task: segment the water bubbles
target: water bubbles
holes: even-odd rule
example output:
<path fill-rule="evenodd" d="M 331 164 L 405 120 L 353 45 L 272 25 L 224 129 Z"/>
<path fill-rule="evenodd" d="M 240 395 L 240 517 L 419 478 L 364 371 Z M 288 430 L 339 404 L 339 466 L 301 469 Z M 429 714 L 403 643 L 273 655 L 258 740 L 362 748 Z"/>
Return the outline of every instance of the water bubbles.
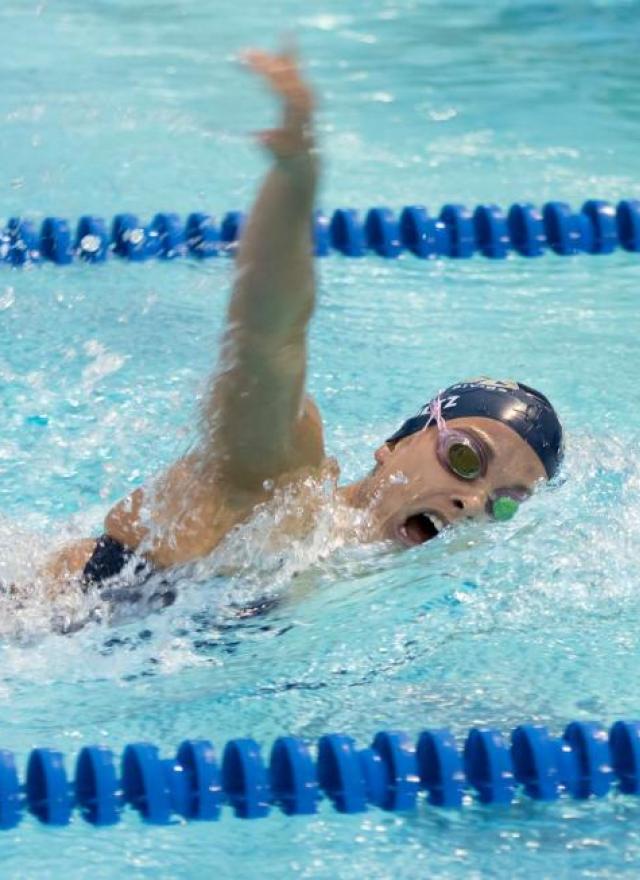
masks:
<path fill-rule="evenodd" d="M 445 122 L 455 118 L 458 114 L 458 111 L 452 107 L 439 109 L 430 109 L 428 115 L 430 119 L 435 122 Z"/>
<path fill-rule="evenodd" d="M 108 351 L 103 344 L 94 339 L 86 342 L 83 347 L 86 354 L 95 359 L 82 370 L 82 383 L 84 391 L 88 393 L 92 391 L 104 377 L 119 370 L 125 362 L 125 356 Z"/>
<path fill-rule="evenodd" d="M 14 305 L 15 301 L 15 289 L 11 286 L 5 286 L 4 291 L 0 295 L 0 311 L 6 310 L 10 308 Z M 0 256 L 1 259 L 1 253 Z"/>
<path fill-rule="evenodd" d="M 326 13 L 319 13 L 319 14 L 302 19 L 301 23 L 309 27 L 322 31 L 330 32 L 349 24 L 354 20 L 350 15 L 342 15 Z"/>
<path fill-rule="evenodd" d="M 394 95 L 390 92 L 381 90 L 371 93 L 371 101 L 378 103 L 392 103 L 395 99 Z"/>

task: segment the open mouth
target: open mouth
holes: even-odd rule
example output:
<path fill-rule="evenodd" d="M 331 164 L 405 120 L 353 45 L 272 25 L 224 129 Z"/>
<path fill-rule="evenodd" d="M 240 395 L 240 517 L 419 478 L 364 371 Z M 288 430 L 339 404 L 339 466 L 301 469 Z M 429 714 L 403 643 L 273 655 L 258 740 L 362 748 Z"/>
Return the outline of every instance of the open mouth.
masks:
<path fill-rule="evenodd" d="M 442 519 L 435 514 L 423 511 L 409 516 L 399 528 L 398 533 L 401 541 L 407 546 L 414 546 L 422 544 L 435 538 L 444 527 L 445 523 Z"/>

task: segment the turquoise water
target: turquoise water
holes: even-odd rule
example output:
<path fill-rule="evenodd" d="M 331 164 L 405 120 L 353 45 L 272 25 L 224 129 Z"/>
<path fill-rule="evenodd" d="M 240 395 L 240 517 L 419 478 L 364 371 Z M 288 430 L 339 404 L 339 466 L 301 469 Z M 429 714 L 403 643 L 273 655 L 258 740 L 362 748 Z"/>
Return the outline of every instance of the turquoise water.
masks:
<path fill-rule="evenodd" d="M 548 393 L 567 423 L 568 456 L 562 485 L 536 496 L 509 525 L 470 525 L 412 552 L 341 546 L 330 504 L 315 533 L 282 556 L 263 550 L 264 517 L 195 571 L 180 575 L 178 602 L 160 615 L 90 626 L 67 638 L 52 633 L 52 622 L 83 612 L 72 602 L 51 607 L 38 594 L 2 603 L 0 661 L 1 745 L 24 757 L 33 745 L 51 745 L 73 755 L 83 743 L 103 741 L 119 751 L 128 740 L 151 739 L 169 756 L 184 737 L 206 736 L 218 743 L 250 733 L 265 745 L 283 731 L 311 738 L 333 729 L 348 732 L 365 745 L 377 729 L 449 726 L 460 736 L 474 723 L 508 728 L 529 718 L 561 731 L 567 720 L 637 717 L 640 503 L 640 394 L 637 388 L 638 264 L 631 254 L 610 257 L 437 263 L 327 260 L 321 264 L 320 297 L 311 337 L 309 385 L 325 416 L 328 450 L 341 460 L 344 480 L 363 474 L 380 439 L 437 389 L 458 378 L 483 374 L 521 378 Z M 8 3 L 0 8 L 3 158 L 0 174 L 3 214 L 78 216 L 82 213 L 224 210 L 247 206 L 265 165 L 246 135 L 273 120 L 272 103 L 232 60 L 236 48 L 274 43 L 278 32 L 293 26 L 321 98 L 319 126 L 325 162 L 322 205 L 353 205 L 497 201 L 638 197 L 640 115 L 637 58 L 639 2 L 506 3 L 325 2 L 311 9 L 291 0 L 232 7 L 220 2 Z M 231 277 L 228 261 L 0 271 L 0 578 L 27 582 L 39 559 L 64 538 L 97 531 L 108 505 L 181 452 L 193 437 L 198 395 L 216 359 L 216 342 Z M 256 877 L 635 877 L 640 856 L 640 804 L 612 796 L 602 803 L 517 804 L 510 812 L 472 806 L 459 815 L 422 808 L 414 815 L 338 816 L 324 805 L 317 817 L 243 823 L 227 815 L 219 824 L 149 829 L 130 814 L 115 828 L 97 832 L 79 821 L 59 832 L 27 822 L 2 836 L 1 875 L 13 878 L 112 877 Z M 233 608 L 267 593 L 282 600 L 266 617 L 237 621 Z"/>

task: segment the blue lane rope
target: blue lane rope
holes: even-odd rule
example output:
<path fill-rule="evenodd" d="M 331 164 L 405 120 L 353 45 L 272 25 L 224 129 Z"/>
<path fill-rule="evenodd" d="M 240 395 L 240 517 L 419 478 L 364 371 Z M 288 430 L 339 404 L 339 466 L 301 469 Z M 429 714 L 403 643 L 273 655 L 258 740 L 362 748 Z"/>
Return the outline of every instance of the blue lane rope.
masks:
<path fill-rule="evenodd" d="M 617 721 L 608 732 L 598 723 L 571 721 L 560 738 L 553 738 L 546 727 L 527 723 L 513 730 L 509 744 L 498 730 L 475 728 L 468 733 L 461 753 L 448 730 L 423 730 L 415 745 L 403 731 L 379 732 L 368 747 L 359 750 L 351 736 L 333 733 L 321 736 L 313 753 L 303 740 L 290 736 L 279 737 L 272 746 L 268 766 L 263 760 L 258 743 L 249 738 L 230 740 L 224 748 L 220 762 L 209 740 L 185 740 L 173 759 L 161 758 L 157 746 L 144 742 L 126 745 L 118 770 L 112 750 L 104 746 L 87 746 L 77 756 L 73 783 L 68 780 L 63 754 L 53 749 L 37 748 L 29 753 L 24 784 L 20 784 L 13 753 L 0 749 L 0 829 L 15 828 L 26 810 L 46 825 L 67 826 L 75 808 L 90 825 L 116 825 L 126 804 L 151 824 L 167 824 L 179 817 L 188 820 L 217 820 L 224 806 L 230 807 L 237 817 L 248 819 L 266 817 L 274 805 L 287 815 L 314 815 L 323 796 L 341 813 L 360 813 L 371 805 L 386 811 L 407 811 L 415 809 L 419 795 L 436 807 L 459 808 L 475 799 L 481 803 L 510 805 L 519 792 L 536 800 L 552 801 L 564 796 L 580 799 L 605 796 L 614 786 L 620 793 L 640 795 L 640 721 Z"/>
<path fill-rule="evenodd" d="M 370 252 L 391 260 L 406 250 L 421 259 L 468 258 L 477 252 L 491 259 L 503 259 L 512 252 L 527 257 L 537 257 L 548 251 L 565 256 L 581 253 L 606 254 L 618 248 L 640 253 L 640 200 L 621 200 L 616 206 L 606 201 L 591 199 L 577 213 L 563 202 L 547 202 L 541 210 L 529 203 L 516 203 L 506 212 L 496 205 L 480 205 L 473 212 L 461 205 L 445 204 L 437 218 L 429 215 L 425 207 L 417 205 L 404 207 L 398 216 L 387 207 L 370 208 L 364 217 L 354 209 L 337 209 L 330 217 L 318 210 L 313 221 L 314 254 L 322 258 L 334 250 L 348 257 L 362 257 Z M 147 226 L 141 223 L 135 214 L 116 214 L 109 230 L 102 217 L 81 216 L 73 233 L 67 220 L 48 216 L 38 229 L 32 221 L 19 217 L 10 218 L 0 234 L 0 261 L 16 266 L 47 260 L 62 266 L 76 259 L 95 264 L 104 262 L 110 253 L 135 262 L 155 258 L 168 260 L 187 255 L 203 259 L 234 251 L 246 218 L 240 211 L 227 212 L 219 223 L 207 213 L 190 213 L 185 223 L 174 213 L 158 213 Z"/>

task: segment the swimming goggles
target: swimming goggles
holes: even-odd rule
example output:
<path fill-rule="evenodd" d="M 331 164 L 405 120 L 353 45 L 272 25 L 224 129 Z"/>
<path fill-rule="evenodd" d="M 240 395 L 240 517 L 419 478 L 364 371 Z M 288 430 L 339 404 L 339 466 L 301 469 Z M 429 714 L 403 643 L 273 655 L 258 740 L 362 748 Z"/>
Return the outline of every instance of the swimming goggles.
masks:
<path fill-rule="evenodd" d="M 439 432 L 437 446 L 437 454 L 441 464 L 461 480 L 474 480 L 481 476 L 486 470 L 486 456 L 480 446 L 470 437 L 466 434 L 458 431 L 446 429 Z M 506 521 L 512 518 L 517 512 L 520 504 L 524 497 L 517 493 L 505 490 L 490 498 L 488 504 L 488 511 L 493 518 L 498 521 Z"/>
<path fill-rule="evenodd" d="M 441 463 L 456 476 L 464 480 L 474 480 L 483 474 L 486 470 L 486 457 L 480 446 L 466 433 L 446 428 L 438 431 L 437 450 L 437 455 Z"/>

